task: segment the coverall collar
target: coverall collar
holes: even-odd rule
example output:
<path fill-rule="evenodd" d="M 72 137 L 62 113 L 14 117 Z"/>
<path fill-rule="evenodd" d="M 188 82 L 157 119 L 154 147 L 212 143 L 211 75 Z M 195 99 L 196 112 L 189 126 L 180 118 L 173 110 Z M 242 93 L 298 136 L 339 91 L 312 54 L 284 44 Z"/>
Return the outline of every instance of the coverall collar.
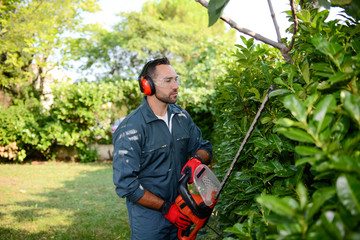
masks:
<path fill-rule="evenodd" d="M 157 116 L 154 114 L 149 105 L 147 101 L 147 97 L 145 96 L 144 95 L 140 109 L 144 117 L 145 122 L 148 123 L 154 121 L 159 120 Z M 175 104 L 168 104 L 167 114 L 170 116 L 172 115 L 170 114 L 176 114 L 181 113 L 180 109 L 177 108 L 173 105 Z"/>

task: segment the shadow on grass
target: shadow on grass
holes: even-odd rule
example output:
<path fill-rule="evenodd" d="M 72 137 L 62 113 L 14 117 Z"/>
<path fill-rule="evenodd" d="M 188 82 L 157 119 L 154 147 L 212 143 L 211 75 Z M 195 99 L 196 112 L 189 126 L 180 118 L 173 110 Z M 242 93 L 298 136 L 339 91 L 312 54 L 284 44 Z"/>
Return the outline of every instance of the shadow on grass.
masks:
<path fill-rule="evenodd" d="M 124 199 L 120 199 L 115 193 L 112 181 L 112 169 L 110 164 L 95 165 L 96 166 L 104 166 L 94 170 L 87 166 L 86 170 L 83 170 L 71 180 L 59 180 L 58 187 L 54 188 L 43 188 L 41 192 L 31 193 L 30 197 L 3 205 L 0 208 L 11 209 L 6 213 L 0 209 L 0 221 L 6 220 L 12 224 L 0 224 L 0 239 L 111 239 L 130 239 L 130 232 L 126 207 Z M 42 199 L 40 200 L 30 200 L 32 199 Z"/>

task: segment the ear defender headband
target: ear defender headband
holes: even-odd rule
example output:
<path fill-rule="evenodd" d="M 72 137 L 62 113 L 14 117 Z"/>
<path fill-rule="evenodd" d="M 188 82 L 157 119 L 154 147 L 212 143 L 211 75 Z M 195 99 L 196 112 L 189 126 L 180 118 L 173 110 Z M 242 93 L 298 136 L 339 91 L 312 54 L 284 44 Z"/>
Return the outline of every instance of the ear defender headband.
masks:
<path fill-rule="evenodd" d="M 151 78 L 147 76 L 144 76 L 149 66 L 153 61 L 154 60 L 147 62 L 143 68 L 138 78 L 140 88 L 141 92 L 142 92 L 146 95 L 153 95 L 155 92 L 155 87 L 153 82 Z"/>

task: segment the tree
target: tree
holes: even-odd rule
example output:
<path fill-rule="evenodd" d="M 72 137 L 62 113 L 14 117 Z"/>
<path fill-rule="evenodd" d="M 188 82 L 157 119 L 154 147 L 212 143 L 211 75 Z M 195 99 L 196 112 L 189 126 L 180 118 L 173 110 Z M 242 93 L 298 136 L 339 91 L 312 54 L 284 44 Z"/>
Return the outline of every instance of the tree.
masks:
<path fill-rule="evenodd" d="M 1 154 L 7 159 L 22 161 L 28 155 L 36 151 L 46 152 L 52 141 L 40 136 L 44 135 L 43 128 L 48 116 L 41 101 L 43 96 L 44 83 L 49 70 L 56 66 L 55 60 L 51 59 L 57 49 L 61 46 L 66 34 L 76 29 L 80 22 L 80 13 L 84 11 L 92 11 L 96 10 L 95 0 L 84 1 L 80 0 L 73 1 L 53 0 L 46 1 L 36 0 L 25 1 L 21 0 L 1 0 L 0 5 L 0 92 L 9 96 L 11 102 L 6 108 L 0 105 L 1 118 L 0 143 L 1 148 L 14 154 Z"/>
<path fill-rule="evenodd" d="M 206 86 L 213 78 L 209 80 L 221 67 L 210 55 L 216 55 L 217 59 L 226 52 L 227 48 L 235 42 L 234 31 L 227 30 L 224 24 L 220 23 L 212 28 L 205 29 L 203 24 L 206 18 L 206 11 L 190 0 L 163 0 L 161 1 L 149 1 L 144 4 L 140 12 L 120 13 L 121 21 L 113 26 L 112 30 L 108 31 L 96 25 L 87 26 L 82 37 L 75 40 L 71 43 L 71 48 L 66 50 L 77 60 L 85 59 L 85 64 L 81 65 L 81 70 L 89 70 L 92 75 L 96 74 L 96 69 L 106 69 L 96 76 L 101 79 L 105 77 L 112 78 L 121 78 L 136 79 L 144 63 L 152 58 L 168 56 L 175 68 L 183 77 L 185 84 Z M 195 68 L 205 70 L 206 77 L 201 78 L 199 74 L 190 70 Z"/>
<path fill-rule="evenodd" d="M 21 94 L 20 89 L 22 85 L 30 84 L 34 89 L 37 88 L 37 96 L 42 95 L 44 80 L 48 71 L 55 66 L 55 62 L 51 62 L 50 58 L 63 42 L 64 34 L 74 30 L 80 22 L 80 13 L 84 11 L 96 11 L 95 0 L 81 0 L 71 1 L 53 0 L 47 1 L 33 0 L 29 1 L 17 0 L 0 2 L 0 69 L 0 87 L 15 96 Z M 35 87 L 37 83 L 38 87 Z"/>

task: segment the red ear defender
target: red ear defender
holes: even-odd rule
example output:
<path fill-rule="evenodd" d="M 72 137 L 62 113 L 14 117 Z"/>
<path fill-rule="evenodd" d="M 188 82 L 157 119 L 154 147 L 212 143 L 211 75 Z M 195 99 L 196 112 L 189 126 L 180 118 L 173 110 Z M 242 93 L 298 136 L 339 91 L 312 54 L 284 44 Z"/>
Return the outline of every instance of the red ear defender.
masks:
<path fill-rule="evenodd" d="M 146 95 L 151 95 L 153 94 L 152 91 L 151 85 L 147 79 L 146 78 L 142 78 L 141 80 L 142 90 L 143 88 L 143 93 Z"/>

